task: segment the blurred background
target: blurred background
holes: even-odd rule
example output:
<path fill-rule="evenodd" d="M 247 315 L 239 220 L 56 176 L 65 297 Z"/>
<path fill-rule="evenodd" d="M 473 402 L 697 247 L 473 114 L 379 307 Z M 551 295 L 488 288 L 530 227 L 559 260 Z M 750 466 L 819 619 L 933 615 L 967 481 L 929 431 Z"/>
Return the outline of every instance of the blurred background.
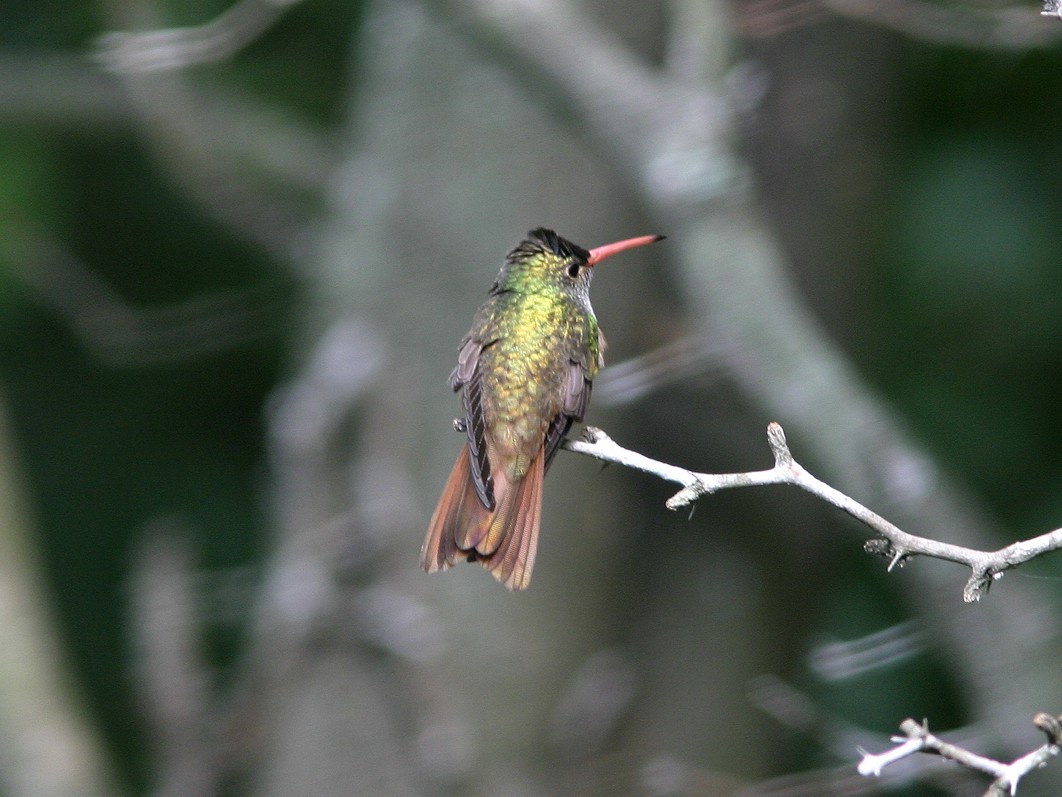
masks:
<path fill-rule="evenodd" d="M 588 0 L 380 0 L 5 0 L 0 15 L 0 795 L 860 795 L 983 795 L 988 778 L 923 756 L 866 779 L 855 774 L 859 748 L 882 751 L 904 717 L 1005 762 L 1043 744 L 1031 716 L 1062 713 L 1062 556 L 1048 556 L 1009 573 L 980 604 L 963 604 L 964 569 L 921 558 L 894 572 L 862 550 L 867 531 L 810 497 L 785 487 L 728 492 L 702 499 L 693 514 L 665 510 L 672 484 L 565 452 L 551 468 L 535 580 L 527 594 L 509 595 L 478 567 L 424 576 L 417 557 L 427 521 L 460 445 L 447 379 L 461 338 L 506 253 L 531 227 L 548 226 L 584 246 L 660 231 L 668 241 L 607 262 L 594 281 L 594 307 L 611 346 L 587 419 L 627 447 L 695 470 L 725 472 L 769 467 L 765 424 L 782 422 L 795 456 L 815 473 L 915 534 L 989 550 L 1061 525 L 1062 327 L 1062 23 L 1033 4 L 826 0 Z M 1020 783 L 1022 797 L 1062 793 L 1062 768 L 1053 765 Z"/>

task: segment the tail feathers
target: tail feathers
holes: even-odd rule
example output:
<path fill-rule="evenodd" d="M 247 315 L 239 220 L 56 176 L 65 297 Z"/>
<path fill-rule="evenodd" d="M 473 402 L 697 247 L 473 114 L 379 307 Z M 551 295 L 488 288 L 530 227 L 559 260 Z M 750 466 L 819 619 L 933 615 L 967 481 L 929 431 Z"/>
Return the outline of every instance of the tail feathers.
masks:
<path fill-rule="evenodd" d="M 447 569 L 460 558 L 468 558 L 458 548 L 454 532 L 462 518 L 474 512 L 476 503 L 482 508 L 470 477 L 469 464 L 469 454 L 467 446 L 463 446 L 446 484 L 432 517 L 421 553 L 422 565 L 426 572 L 431 573 Z"/>
<path fill-rule="evenodd" d="M 523 590 L 529 586 L 536 556 L 542 508 L 542 487 L 544 472 L 544 451 L 540 451 L 533 461 L 527 475 L 507 494 L 513 498 L 507 502 L 507 528 L 499 538 L 497 548 L 489 556 L 482 559 L 482 564 L 502 583 L 510 590 Z M 499 501 L 498 516 L 506 502 Z"/>
<path fill-rule="evenodd" d="M 422 550 L 422 566 L 429 573 L 446 569 L 458 561 L 478 561 L 500 582 L 512 591 L 526 589 L 529 584 L 536 554 L 541 515 L 542 485 L 544 470 L 544 451 L 539 451 L 526 475 L 513 485 L 500 472 L 495 474 L 495 511 L 488 510 L 479 499 L 471 476 L 468 449 L 464 447 L 454 466 L 432 518 Z"/>

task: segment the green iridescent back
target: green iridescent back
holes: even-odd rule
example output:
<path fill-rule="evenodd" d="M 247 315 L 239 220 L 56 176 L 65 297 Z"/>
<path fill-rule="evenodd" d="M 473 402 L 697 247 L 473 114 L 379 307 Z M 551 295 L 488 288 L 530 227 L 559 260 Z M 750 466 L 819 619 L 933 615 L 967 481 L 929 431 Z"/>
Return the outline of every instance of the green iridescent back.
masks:
<path fill-rule="evenodd" d="M 459 363 L 450 380 L 455 390 L 463 389 L 470 446 L 477 462 L 471 464 L 482 485 L 481 498 L 490 498 L 489 482 L 499 466 L 511 482 L 523 477 L 537 453 L 545 446 L 548 464 L 572 422 L 581 419 L 589 402 L 591 382 L 601 366 L 600 334 L 588 296 L 592 270 L 587 264 L 589 252 L 547 230 L 536 230 L 509 254 L 486 302 L 480 308 L 462 345 Z"/>

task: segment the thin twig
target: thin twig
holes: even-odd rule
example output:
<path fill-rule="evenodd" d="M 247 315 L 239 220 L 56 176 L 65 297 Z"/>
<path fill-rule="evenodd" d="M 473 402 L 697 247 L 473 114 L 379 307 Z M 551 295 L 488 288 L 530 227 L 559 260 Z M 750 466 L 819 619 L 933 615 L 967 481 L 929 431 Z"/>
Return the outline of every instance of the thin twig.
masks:
<path fill-rule="evenodd" d="M 1062 527 L 1032 539 L 1012 544 L 996 551 L 980 551 L 909 534 L 849 496 L 812 475 L 793 458 L 781 426 L 772 422 L 767 429 L 768 441 L 775 460 L 775 466 L 766 470 L 738 473 L 715 474 L 699 473 L 655 460 L 620 446 L 601 430 L 594 427 L 586 427 L 584 439 L 566 441 L 565 446 L 568 450 L 649 473 L 684 486 L 665 503 L 669 509 L 675 510 L 689 505 L 703 496 L 725 489 L 773 484 L 794 485 L 841 509 L 873 530 L 879 536 L 866 542 L 866 551 L 890 558 L 889 570 L 903 566 L 910 557 L 921 555 L 966 565 L 972 572 L 962 594 L 966 602 L 978 601 L 986 592 L 992 581 L 999 578 L 1005 571 L 1046 553 L 1062 548 Z"/>
<path fill-rule="evenodd" d="M 860 774 L 879 776 L 884 768 L 917 752 L 929 752 L 954 761 L 969 769 L 986 773 L 995 778 L 983 797 L 1001 797 L 1015 794 L 1020 780 L 1030 772 L 1043 766 L 1062 750 L 1062 720 L 1042 712 L 1033 719 L 1034 724 L 1048 735 L 1047 743 L 1009 763 L 1005 763 L 979 755 L 959 746 L 944 741 L 930 733 L 926 722 L 919 723 L 912 719 L 907 719 L 899 726 L 905 735 L 901 737 L 893 737 L 898 746 L 882 753 L 872 754 L 862 750 L 863 757 L 857 768 Z"/>

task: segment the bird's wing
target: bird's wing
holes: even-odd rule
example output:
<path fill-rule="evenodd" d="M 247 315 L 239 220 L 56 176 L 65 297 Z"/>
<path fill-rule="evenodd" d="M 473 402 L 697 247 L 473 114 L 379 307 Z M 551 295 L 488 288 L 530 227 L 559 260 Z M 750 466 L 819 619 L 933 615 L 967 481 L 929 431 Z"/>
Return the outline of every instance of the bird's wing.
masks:
<path fill-rule="evenodd" d="M 561 411 L 555 416 L 547 430 L 545 444 L 546 456 L 544 466 L 548 468 L 573 422 L 582 420 L 590 401 L 592 387 L 592 383 L 584 363 L 570 361 L 568 369 Z"/>
<path fill-rule="evenodd" d="M 494 485 L 486 440 L 486 427 L 482 402 L 480 356 L 487 344 L 470 337 L 464 342 L 459 352 L 458 363 L 451 375 L 450 382 L 452 389 L 462 391 L 462 399 L 465 410 L 465 425 L 470 456 L 469 465 L 472 478 L 477 494 L 484 507 L 490 510 L 495 508 Z"/>

